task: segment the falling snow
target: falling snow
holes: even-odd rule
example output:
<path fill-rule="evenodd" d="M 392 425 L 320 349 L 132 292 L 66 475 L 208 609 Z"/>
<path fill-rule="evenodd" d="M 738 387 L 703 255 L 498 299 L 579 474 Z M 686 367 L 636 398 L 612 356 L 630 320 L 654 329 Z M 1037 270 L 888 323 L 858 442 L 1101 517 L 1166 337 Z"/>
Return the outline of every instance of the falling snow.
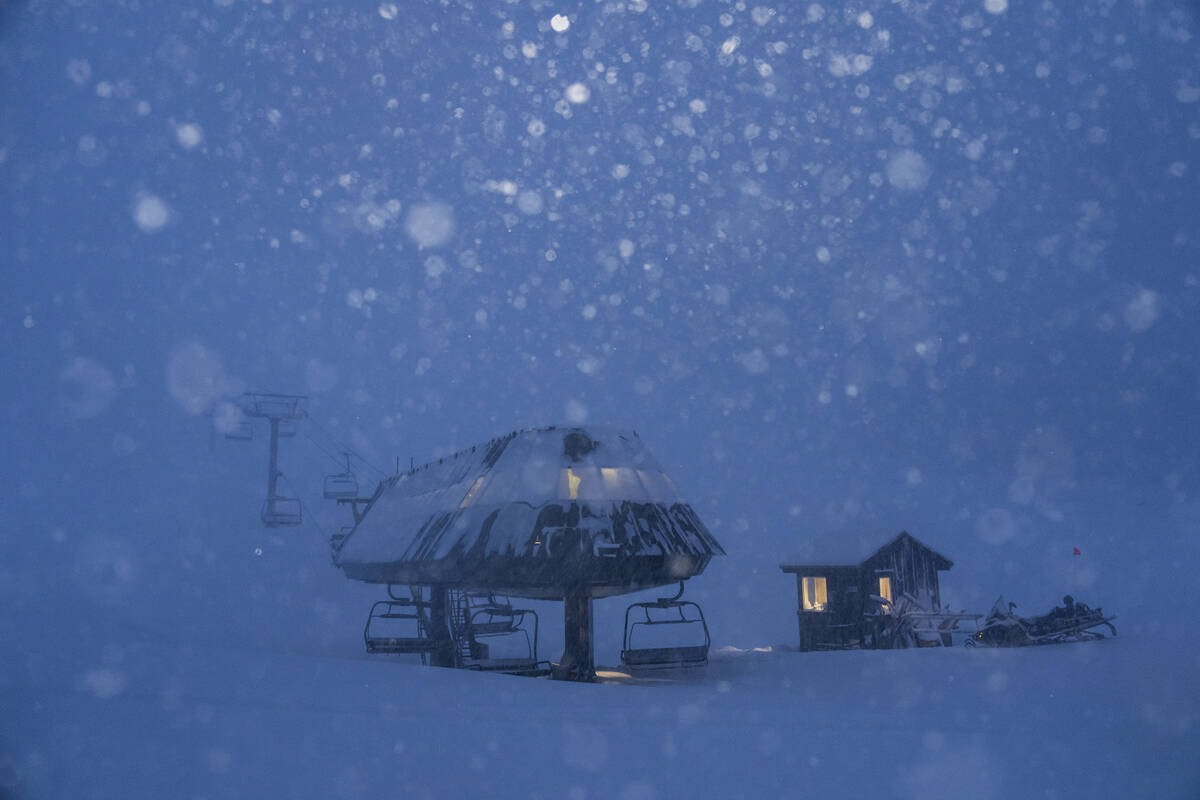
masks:
<path fill-rule="evenodd" d="M 453 209 L 445 203 L 435 202 L 418 204 L 409 210 L 404 224 L 406 232 L 420 247 L 427 248 L 438 247 L 449 241 L 455 232 L 455 220 Z"/>
<path fill-rule="evenodd" d="M 176 138 L 181 147 L 187 150 L 193 149 L 200 145 L 204 139 L 204 135 L 200 126 L 194 123 L 179 124 L 176 128 Z"/>
<path fill-rule="evenodd" d="M 1144 331 L 1148 329 L 1155 323 L 1159 316 L 1159 295 L 1154 291 L 1147 289 L 1141 289 L 1126 305 L 1124 314 L 1126 322 L 1133 331 Z"/>
<path fill-rule="evenodd" d="M 138 195 L 134 202 L 133 209 L 133 218 L 138 227 L 145 233 L 153 233 L 158 231 L 168 224 L 171 218 L 171 212 L 169 206 L 159 196 L 144 192 Z"/>
<path fill-rule="evenodd" d="M 6 4 L 0 29 L 0 159 L 6 319 L 4 530 L 12 531 L 0 570 L 0 797 L 383 797 L 401 782 L 413 796 L 628 798 L 886 794 L 897 797 L 1197 797 L 1200 724 L 1189 604 L 1200 554 L 1200 436 L 1191 424 L 1200 377 L 1200 242 L 1195 217 L 1200 158 L 1200 22 L 1189 2 L 924 2 L 380 2 L 326 5 L 218 0 L 190 5 L 74 2 Z M 364 498 L 386 477 L 516 429 L 586 423 L 636 429 L 728 552 L 685 586 L 707 614 L 713 663 L 685 681 L 580 688 L 419 667 L 418 657 L 365 657 L 362 618 L 385 587 L 347 582 L 329 566 L 329 536 L 355 523 L 349 505 L 323 501 L 325 476 L 351 472 Z M 1055 607 L 1066 593 L 1119 615 L 1117 640 L 1008 651 L 797 652 L 797 584 L 778 565 L 905 529 L 955 562 L 940 578 L 943 603 L 983 614 L 1001 593 L 1031 616 Z M 244 390 L 305 394 L 305 417 L 280 432 L 275 491 L 303 504 L 296 529 L 263 528 L 270 425 L 243 412 Z M 597 653 L 609 665 L 619 659 L 625 603 L 657 594 L 595 599 Z M 557 659 L 563 647 L 562 606 L 531 599 L 541 618 L 541 658 Z M 552 743 L 532 767 L 509 733 L 537 729 Z"/>
<path fill-rule="evenodd" d="M 585 103 L 589 100 L 591 93 L 589 88 L 584 83 L 574 83 L 567 87 L 565 94 L 567 100 L 574 104 L 581 104 Z"/>
<path fill-rule="evenodd" d="M 893 154 L 887 163 L 886 172 L 888 181 L 894 188 L 905 191 L 919 191 L 926 187 L 930 179 L 931 171 L 925 159 L 918 153 L 912 150 L 906 149 Z"/>
<path fill-rule="evenodd" d="M 531 215 L 540 214 L 544 207 L 544 202 L 540 193 L 532 190 L 527 190 L 517 194 L 517 205 L 519 209 L 523 214 Z"/>

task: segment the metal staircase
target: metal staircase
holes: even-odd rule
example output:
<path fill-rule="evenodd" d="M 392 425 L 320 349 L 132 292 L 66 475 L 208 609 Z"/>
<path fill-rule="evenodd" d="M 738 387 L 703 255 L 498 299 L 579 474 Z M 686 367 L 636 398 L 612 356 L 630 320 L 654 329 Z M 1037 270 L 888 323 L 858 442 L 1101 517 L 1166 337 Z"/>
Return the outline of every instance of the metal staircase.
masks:
<path fill-rule="evenodd" d="M 472 638 L 469 631 L 470 613 L 470 596 L 468 592 L 452 590 L 449 595 L 451 629 L 455 645 L 455 665 L 459 667 L 466 665 L 472 658 Z"/>

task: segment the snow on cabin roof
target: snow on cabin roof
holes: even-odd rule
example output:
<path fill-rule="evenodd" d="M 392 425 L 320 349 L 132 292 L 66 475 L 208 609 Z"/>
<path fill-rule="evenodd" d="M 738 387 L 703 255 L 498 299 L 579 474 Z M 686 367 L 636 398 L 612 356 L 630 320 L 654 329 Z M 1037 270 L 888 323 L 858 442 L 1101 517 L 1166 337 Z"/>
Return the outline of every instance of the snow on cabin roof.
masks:
<path fill-rule="evenodd" d="M 338 564 L 352 577 L 381 574 L 367 565 L 442 564 L 456 575 L 483 569 L 480 562 L 500 558 L 527 560 L 553 558 L 559 546 L 553 537 L 570 528 L 571 548 L 578 549 L 581 536 L 585 552 L 607 555 L 618 550 L 622 557 L 696 556 L 699 570 L 711 555 L 724 553 L 634 432 L 591 425 L 585 427 L 548 428 L 518 431 L 424 465 L 384 482 L 337 555 Z"/>
<path fill-rule="evenodd" d="M 807 542 L 802 550 L 780 564 L 782 571 L 789 572 L 801 567 L 858 566 L 880 551 L 903 537 L 907 537 L 919 546 L 931 552 L 946 563 L 945 569 L 949 569 L 953 562 L 925 543 L 905 531 L 899 533 L 886 539 L 876 535 L 852 534 L 836 538 L 830 537 L 820 538 Z"/>

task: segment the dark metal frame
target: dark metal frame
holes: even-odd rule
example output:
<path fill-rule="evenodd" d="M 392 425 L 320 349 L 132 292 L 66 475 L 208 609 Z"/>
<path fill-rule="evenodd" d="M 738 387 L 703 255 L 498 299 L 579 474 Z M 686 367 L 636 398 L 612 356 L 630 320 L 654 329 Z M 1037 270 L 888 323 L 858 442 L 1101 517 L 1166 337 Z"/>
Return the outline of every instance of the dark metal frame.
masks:
<path fill-rule="evenodd" d="M 637 670 L 691 668 L 707 666 L 708 652 L 711 645 L 711 636 L 702 610 L 696 602 L 680 600 L 684 590 L 684 582 L 680 581 L 678 592 L 672 597 L 631 604 L 626 610 L 623 643 L 620 659 L 622 666 Z M 698 624 L 702 627 L 704 634 L 704 644 L 700 645 L 647 648 L 631 648 L 634 631 L 640 626 L 693 624 Z M 658 610 L 672 609 L 678 612 L 678 618 L 654 618 L 651 614 L 651 609 Z M 634 609 L 641 609 L 645 618 L 631 622 L 630 616 Z M 689 606 L 695 609 L 697 615 L 694 619 L 687 616 L 684 609 Z"/>
<path fill-rule="evenodd" d="M 264 501 L 260 509 L 260 519 L 266 527 L 293 527 L 301 524 L 303 517 L 303 507 L 300 499 L 273 495 Z"/>
<path fill-rule="evenodd" d="M 460 666 L 472 670 L 502 672 L 521 675 L 539 675 L 548 671 L 548 665 L 538 661 L 537 652 L 540 629 L 540 620 L 535 610 L 514 608 L 507 597 L 502 603 L 489 593 L 483 605 L 474 606 L 470 604 L 472 594 L 464 594 L 462 600 L 463 606 L 461 627 L 454 632 L 460 655 Z M 526 658 L 493 658 L 488 655 L 488 645 L 478 639 L 523 635 L 528 654 Z M 528 617 L 533 621 L 532 638 L 525 624 Z"/>
<path fill-rule="evenodd" d="M 338 500 L 357 498 L 359 493 L 359 487 L 357 478 L 351 467 L 350 454 L 346 452 L 346 472 L 326 475 L 323 481 L 323 494 L 325 499 Z"/>
<path fill-rule="evenodd" d="M 363 634 L 367 653 L 406 654 L 420 654 L 424 664 L 427 655 L 443 647 L 444 642 L 428 635 L 429 613 L 433 601 L 423 601 L 419 587 L 414 589 L 411 597 L 396 597 L 389 583 L 387 590 L 389 599 L 377 601 L 371 607 Z M 371 636 L 372 622 L 379 619 L 414 620 L 417 624 L 417 636 Z"/>
<path fill-rule="evenodd" d="M 487 595 L 484 605 L 471 605 L 471 599 L 480 595 L 452 592 L 444 588 L 433 588 L 433 595 L 426 601 L 422 586 L 410 586 L 410 596 L 396 596 L 392 584 L 387 584 L 388 598 L 372 604 L 362 633 L 368 654 L 419 654 L 423 664 L 533 676 L 549 673 L 549 662 L 538 662 L 537 651 L 540 623 L 537 613 L 531 609 L 516 609 L 508 602 L 500 602 L 492 595 Z M 479 638 L 523 635 L 528 654 L 527 658 L 488 658 L 486 645 Z M 408 620 L 416 623 L 415 636 L 382 635 L 372 628 L 380 620 Z M 525 623 L 528 618 L 533 620 L 532 638 Z M 448 622 L 441 637 L 436 634 Z M 453 610 L 447 615 L 449 601 Z"/>
<path fill-rule="evenodd" d="M 241 395 L 238 405 L 246 419 L 266 418 L 270 426 L 267 497 L 262 506 L 260 516 L 262 523 L 269 527 L 292 527 L 300 525 L 303 519 L 303 506 L 298 498 L 285 497 L 278 494 L 277 482 L 281 473 L 278 469 L 278 439 L 296 436 L 295 420 L 304 419 L 307 415 L 302 405 L 307 400 L 306 396 L 248 392 Z"/>

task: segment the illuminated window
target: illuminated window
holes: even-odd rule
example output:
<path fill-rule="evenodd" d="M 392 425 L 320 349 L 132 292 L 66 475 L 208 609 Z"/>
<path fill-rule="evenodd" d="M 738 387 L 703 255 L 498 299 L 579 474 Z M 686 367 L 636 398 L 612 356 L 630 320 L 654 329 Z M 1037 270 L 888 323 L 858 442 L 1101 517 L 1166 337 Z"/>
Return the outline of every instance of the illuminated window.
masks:
<path fill-rule="evenodd" d="M 581 478 L 574 473 L 570 467 L 563 471 L 566 482 L 566 492 L 568 499 L 574 500 L 578 499 Z"/>
<path fill-rule="evenodd" d="M 827 582 L 825 577 L 802 577 L 803 611 L 827 611 Z"/>
<path fill-rule="evenodd" d="M 894 601 L 892 590 L 892 586 L 890 577 L 879 577 L 879 588 L 878 595 L 886 600 L 890 603 Z"/>
<path fill-rule="evenodd" d="M 622 485 L 622 477 L 619 470 L 615 468 L 601 468 L 601 472 L 604 485 L 606 491 L 610 497 L 616 497 L 621 493 Z"/>
<path fill-rule="evenodd" d="M 643 489 L 647 498 L 653 500 L 659 500 L 668 499 L 670 490 L 663 481 L 659 478 L 657 473 L 652 473 L 642 470 L 636 470 L 636 474 L 639 482 Z"/>
<path fill-rule="evenodd" d="M 879 577 L 878 595 L 888 602 L 882 605 L 882 610 L 884 614 L 891 614 L 891 604 L 893 600 L 892 586 L 890 577 Z"/>

